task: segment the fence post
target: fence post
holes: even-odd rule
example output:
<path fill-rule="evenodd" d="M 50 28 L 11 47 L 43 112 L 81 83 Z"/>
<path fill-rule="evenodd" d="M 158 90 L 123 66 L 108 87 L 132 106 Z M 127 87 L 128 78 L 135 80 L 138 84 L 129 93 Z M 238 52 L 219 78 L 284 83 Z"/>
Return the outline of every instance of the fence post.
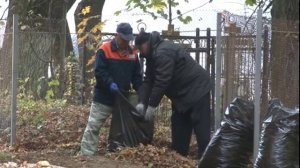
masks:
<path fill-rule="evenodd" d="M 207 60 L 206 69 L 209 71 L 207 72 L 211 72 L 211 68 L 210 66 L 212 62 L 210 50 L 211 46 L 211 29 L 209 28 L 208 27 L 206 31 L 207 41 L 207 52 L 206 50 L 207 56 Z"/>
<path fill-rule="evenodd" d="M 207 58 L 206 65 L 206 69 L 210 74 L 210 75 L 212 82 L 213 87 L 214 85 L 214 72 L 213 65 L 212 67 L 214 60 L 213 62 L 213 57 L 211 51 L 211 29 L 209 28 L 207 28 L 206 33 L 207 43 L 206 50 Z M 211 121 L 213 120 L 211 123 L 211 126 L 214 127 L 214 113 L 213 114 L 214 108 L 214 88 L 213 88 L 210 94 L 211 100 L 210 102 L 211 106 L 210 110 L 211 114 Z"/>
<path fill-rule="evenodd" d="M 200 33 L 200 29 L 198 28 L 196 28 L 196 33 L 195 46 L 197 50 L 196 53 L 195 57 L 196 55 L 196 61 L 199 65 L 200 52 L 198 50 L 200 46 L 200 39 L 199 41 Z"/>
<path fill-rule="evenodd" d="M 221 32 L 222 30 L 221 25 L 222 21 L 222 17 L 221 13 L 218 13 L 217 16 L 217 25 L 216 44 L 216 54 L 215 61 L 216 65 L 215 74 L 215 103 L 214 118 L 215 116 L 214 123 L 215 123 L 214 128 L 215 132 L 219 127 L 221 122 L 221 83 L 221 61 L 222 57 L 221 48 Z"/>
<path fill-rule="evenodd" d="M 19 19 L 18 15 L 13 14 L 13 33 L 12 52 L 12 86 L 11 113 L 11 135 L 10 144 L 11 146 L 15 145 L 16 141 L 16 119 L 17 101 L 17 85 L 18 67 L 19 49 L 19 31 L 18 27 L 19 23 Z"/>
<path fill-rule="evenodd" d="M 254 154 L 254 159 L 255 161 L 256 156 L 257 158 L 259 145 L 260 133 L 260 110 L 261 90 L 261 68 L 262 48 L 261 46 L 262 42 L 262 10 L 263 9 L 259 8 L 257 14 L 257 22 L 256 26 L 257 30 L 256 39 L 256 54 L 255 73 L 255 87 L 254 106 L 254 150 L 253 148 Z"/>

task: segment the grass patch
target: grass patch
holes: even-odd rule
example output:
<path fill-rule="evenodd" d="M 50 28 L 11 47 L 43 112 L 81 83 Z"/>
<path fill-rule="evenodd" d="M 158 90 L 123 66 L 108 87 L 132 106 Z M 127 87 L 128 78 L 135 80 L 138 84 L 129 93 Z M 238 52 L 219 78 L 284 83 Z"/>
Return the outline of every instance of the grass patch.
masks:
<path fill-rule="evenodd" d="M 0 162 L 2 162 L 10 160 L 12 158 L 12 154 L 8 152 L 4 152 L 0 151 Z"/>

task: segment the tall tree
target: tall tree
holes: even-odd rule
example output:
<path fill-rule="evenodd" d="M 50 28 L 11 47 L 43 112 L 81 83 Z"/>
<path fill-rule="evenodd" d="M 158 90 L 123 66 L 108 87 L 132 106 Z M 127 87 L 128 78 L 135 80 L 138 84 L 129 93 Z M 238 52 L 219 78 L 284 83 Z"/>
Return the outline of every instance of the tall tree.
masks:
<path fill-rule="evenodd" d="M 273 0 L 273 5 L 271 13 L 272 15 L 272 30 L 271 53 L 271 93 L 273 97 L 279 98 L 288 106 L 294 106 L 299 104 L 299 0 Z"/>
<path fill-rule="evenodd" d="M 299 0 L 268 0 L 269 2 L 266 8 L 272 7 L 271 13 L 272 19 L 272 28 L 271 51 L 271 58 L 270 62 L 271 68 L 271 96 L 278 98 L 286 105 L 291 106 L 299 105 Z M 246 4 L 250 5 L 261 4 L 267 2 L 267 0 L 245 0 Z"/>
<path fill-rule="evenodd" d="M 12 53 L 11 49 L 12 39 L 11 35 L 8 34 L 12 32 L 12 13 L 10 9 L 8 12 L 7 22 L 6 25 L 5 34 L 3 38 L 3 45 L 1 49 L 0 50 L 0 68 L 1 66 L 0 73 L 0 91 L 2 94 L 5 93 L 5 90 L 8 90 L 11 77 L 11 70 L 12 66 L 11 65 L 11 61 L 10 56 Z M 8 8 L 11 9 L 12 9 L 12 1 L 9 1 L 9 5 Z M 4 96 L 2 95 L 0 95 L 0 96 Z"/>

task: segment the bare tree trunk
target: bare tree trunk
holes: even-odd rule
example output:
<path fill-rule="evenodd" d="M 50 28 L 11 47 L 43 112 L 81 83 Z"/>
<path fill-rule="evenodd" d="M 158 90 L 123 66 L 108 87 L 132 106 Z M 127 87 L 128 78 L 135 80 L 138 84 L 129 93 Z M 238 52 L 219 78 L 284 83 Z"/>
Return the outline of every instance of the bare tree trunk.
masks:
<path fill-rule="evenodd" d="M 299 0 L 274 0 L 273 4 L 272 13 L 272 22 L 271 61 L 271 91 L 272 97 L 276 97 L 280 99 L 285 105 L 290 106 L 294 106 L 299 104 Z"/>
<path fill-rule="evenodd" d="M 12 53 L 12 31 L 13 15 L 11 10 L 9 10 L 8 13 L 7 21 L 6 26 L 5 33 L 3 41 L 3 45 L 0 51 L 0 68 L 1 66 L 0 75 L 0 92 L 4 94 L 5 90 L 9 90 L 11 78 L 12 70 L 12 61 L 11 57 Z M 13 2 L 14 1 L 9 1 L 9 9 L 11 9 Z"/>

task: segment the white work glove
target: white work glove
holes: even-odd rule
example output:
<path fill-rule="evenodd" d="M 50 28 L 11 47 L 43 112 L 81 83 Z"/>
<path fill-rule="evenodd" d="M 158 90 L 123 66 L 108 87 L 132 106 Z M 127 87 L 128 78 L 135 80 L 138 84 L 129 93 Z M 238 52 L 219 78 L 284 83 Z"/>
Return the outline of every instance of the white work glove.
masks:
<path fill-rule="evenodd" d="M 154 119 L 155 107 L 149 106 L 148 107 L 146 111 L 145 118 L 146 121 L 152 121 Z"/>
<path fill-rule="evenodd" d="M 138 112 L 144 116 L 145 113 L 144 104 L 140 103 L 139 102 L 136 106 L 136 108 L 137 112 Z"/>

